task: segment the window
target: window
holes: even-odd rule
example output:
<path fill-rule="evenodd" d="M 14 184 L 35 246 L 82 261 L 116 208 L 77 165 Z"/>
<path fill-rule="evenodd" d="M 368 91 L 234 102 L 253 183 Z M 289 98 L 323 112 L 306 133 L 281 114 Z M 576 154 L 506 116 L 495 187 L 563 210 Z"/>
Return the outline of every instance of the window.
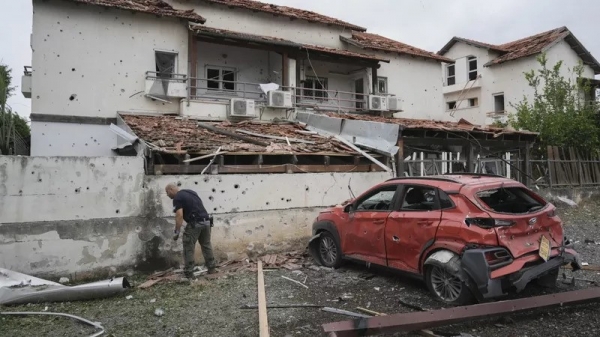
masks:
<path fill-rule="evenodd" d="M 387 89 L 388 87 L 387 77 L 378 77 L 377 80 L 377 85 L 378 93 L 383 94 L 388 93 Z"/>
<path fill-rule="evenodd" d="M 158 78 L 172 78 L 177 71 L 177 53 L 164 52 L 160 51 L 155 51 L 155 69 Z"/>
<path fill-rule="evenodd" d="M 211 66 L 207 66 L 206 70 L 207 86 L 208 90 L 235 91 L 235 69 L 231 68 Z"/>
<path fill-rule="evenodd" d="M 406 211 L 422 211 L 438 209 L 436 202 L 436 189 L 432 187 L 422 186 L 407 186 L 405 190 L 406 192 L 402 203 L 401 210 Z"/>
<path fill-rule="evenodd" d="M 306 78 L 303 84 L 303 89 L 304 87 L 303 94 L 304 98 L 315 99 L 323 99 L 328 97 L 327 92 L 323 91 L 328 89 L 328 83 L 327 78 L 306 77 Z"/>
<path fill-rule="evenodd" d="M 478 105 L 478 98 L 472 98 L 468 99 L 468 101 L 469 107 L 477 107 Z"/>
<path fill-rule="evenodd" d="M 456 108 L 456 101 L 450 101 L 452 102 L 447 102 L 447 110 L 451 110 Z"/>
<path fill-rule="evenodd" d="M 356 207 L 356 211 L 376 211 L 391 210 L 392 206 L 393 198 L 398 187 L 394 185 L 385 187 L 363 200 L 358 203 Z"/>
<path fill-rule="evenodd" d="M 476 80 L 478 75 L 477 70 L 477 58 L 473 56 L 469 56 L 471 57 L 468 57 L 468 77 L 470 81 L 475 80 Z"/>
<path fill-rule="evenodd" d="M 520 187 L 504 187 L 499 189 L 485 190 L 477 193 L 477 197 L 491 210 L 501 213 L 526 213 L 535 211 L 543 208 L 546 204 L 546 202 L 538 196 L 524 188 Z"/>
<path fill-rule="evenodd" d="M 446 66 L 446 81 L 448 86 L 453 85 L 456 83 L 455 76 L 455 66 L 454 64 L 450 64 Z"/>
<path fill-rule="evenodd" d="M 440 207 L 442 209 L 446 209 L 453 208 L 454 206 L 454 204 L 447 193 L 441 190 L 437 190 L 439 191 L 439 195 Z"/>
<path fill-rule="evenodd" d="M 494 112 L 501 113 L 503 113 L 505 110 L 504 94 L 503 93 L 501 94 L 495 94 L 494 97 Z"/>

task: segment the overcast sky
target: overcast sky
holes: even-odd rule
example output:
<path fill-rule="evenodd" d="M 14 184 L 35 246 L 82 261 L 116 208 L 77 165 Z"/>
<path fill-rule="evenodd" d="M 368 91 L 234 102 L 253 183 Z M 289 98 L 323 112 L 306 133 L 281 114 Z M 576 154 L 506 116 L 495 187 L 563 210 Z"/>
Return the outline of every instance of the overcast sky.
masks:
<path fill-rule="evenodd" d="M 600 60 L 600 20 L 596 17 L 600 11 L 600 0 L 401 0 L 267 0 L 267 2 L 310 10 L 338 18 L 351 23 L 368 28 L 369 32 L 376 33 L 430 51 L 437 51 L 454 35 L 490 43 L 503 43 L 566 25 L 596 58 Z M 14 0 L 0 10 L 0 62 L 6 64 L 13 69 L 13 85 L 18 86 L 14 96 L 9 99 L 9 105 L 21 115 L 28 116 L 31 111 L 31 101 L 23 97 L 20 91 L 20 83 L 24 65 L 31 65 L 31 50 L 29 45 L 31 30 L 32 5 L 30 0 Z"/>

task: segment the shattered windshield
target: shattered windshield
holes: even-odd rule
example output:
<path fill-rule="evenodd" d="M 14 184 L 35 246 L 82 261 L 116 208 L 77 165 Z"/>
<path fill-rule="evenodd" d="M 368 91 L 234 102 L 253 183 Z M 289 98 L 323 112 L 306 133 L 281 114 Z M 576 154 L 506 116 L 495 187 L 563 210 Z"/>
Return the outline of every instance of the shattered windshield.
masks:
<path fill-rule="evenodd" d="M 500 188 L 481 191 L 476 194 L 479 199 L 491 210 L 501 213 L 511 213 L 516 214 L 533 212 L 543 208 L 547 204 L 541 198 L 537 197 L 530 191 L 521 187 L 502 187 Z"/>

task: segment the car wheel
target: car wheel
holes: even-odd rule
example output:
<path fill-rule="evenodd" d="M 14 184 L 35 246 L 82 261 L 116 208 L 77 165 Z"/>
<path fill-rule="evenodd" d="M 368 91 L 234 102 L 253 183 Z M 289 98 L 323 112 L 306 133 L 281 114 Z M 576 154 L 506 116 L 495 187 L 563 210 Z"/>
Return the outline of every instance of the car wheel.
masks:
<path fill-rule="evenodd" d="M 426 268 L 425 279 L 428 288 L 437 300 L 447 304 L 456 306 L 468 304 L 472 301 L 473 297 L 466 284 L 455 275 L 449 272 L 448 268 L 442 265 L 434 264 L 435 265 L 430 265 Z M 455 263 L 460 263 L 457 256 L 446 263 L 448 264 Z"/>
<path fill-rule="evenodd" d="M 322 232 L 319 241 L 318 251 L 319 253 L 319 257 L 323 266 L 331 268 L 338 268 L 341 264 L 341 249 L 339 245 L 332 234 L 328 232 Z"/>

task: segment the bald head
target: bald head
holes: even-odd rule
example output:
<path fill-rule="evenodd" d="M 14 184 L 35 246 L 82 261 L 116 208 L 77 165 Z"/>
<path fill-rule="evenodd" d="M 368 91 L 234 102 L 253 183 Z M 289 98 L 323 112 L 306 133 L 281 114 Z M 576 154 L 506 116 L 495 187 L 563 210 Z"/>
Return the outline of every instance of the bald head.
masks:
<path fill-rule="evenodd" d="M 179 190 L 178 186 L 172 182 L 165 187 L 166 194 L 170 197 L 172 200 Z"/>

